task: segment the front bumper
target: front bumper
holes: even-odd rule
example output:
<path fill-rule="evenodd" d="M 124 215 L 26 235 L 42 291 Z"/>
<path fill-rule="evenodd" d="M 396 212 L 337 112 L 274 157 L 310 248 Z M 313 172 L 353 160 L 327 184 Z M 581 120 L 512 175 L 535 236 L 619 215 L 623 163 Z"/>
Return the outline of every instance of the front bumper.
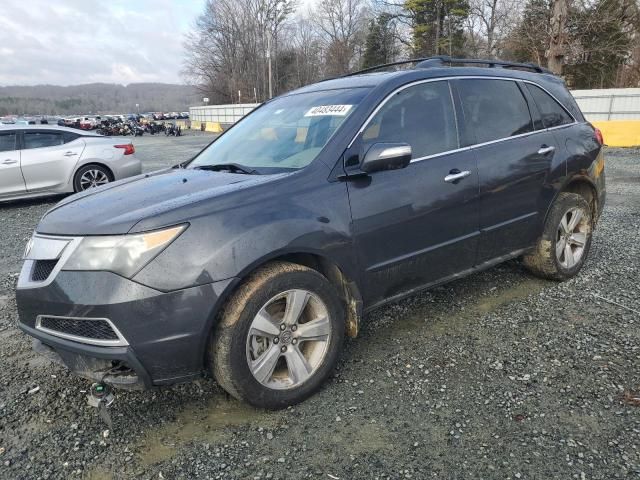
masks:
<path fill-rule="evenodd" d="M 142 388 L 185 381 L 201 375 L 203 371 L 206 347 L 216 314 L 220 298 L 232 279 L 169 292 L 162 292 L 145 286 L 110 272 L 60 271 L 50 283 L 41 287 L 18 288 L 16 292 L 20 328 L 40 342 L 35 344 L 37 350 L 49 357 L 64 364 L 77 374 L 95 380 L 104 375 L 107 383 L 127 388 Z M 79 319 L 109 319 L 126 340 L 126 345 L 116 346 L 93 345 L 86 342 L 73 340 L 41 330 L 36 323 L 37 317 L 41 315 Z"/>

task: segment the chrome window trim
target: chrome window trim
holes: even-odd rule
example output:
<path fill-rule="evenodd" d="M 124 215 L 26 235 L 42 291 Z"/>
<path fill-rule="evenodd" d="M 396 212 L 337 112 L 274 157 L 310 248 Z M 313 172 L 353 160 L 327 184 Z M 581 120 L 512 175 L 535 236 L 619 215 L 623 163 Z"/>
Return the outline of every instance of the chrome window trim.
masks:
<path fill-rule="evenodd" d="M 54 280 L 67 261 L 82 241 L 83 237 L 63 236 L 58 236 L 34 233 L 26 246 L 24 254 L 24 262 L 18 280 L 17 289 L 23 289 L 40 288 L 50 285 Z M 28 258 L 31 249 L 37 240 L 53 240 L 57 242 L 66 241 L 67 245 L 62 248 L 53 258 L 49 258 L 49 260 L 58 260 L 58 262 L 46 280 L 40 282 L 31 280 L 34 266 L 37 260 Z M 44 258 L 39 258 L 39 260 L 47 260 Z"/>
<path fill-rule="evenodd" d="M 557 129 L 570 127 L 579 123 L 570 111 L 550 92 L 542 86 L 533 81 L 522 79 L 508 77 L 486 76 L 448 76 L 420 80 L 403 85 L 388 94 L 367 118 L 361 127 L 349 143 L 347 148 L 350 148 L 356 140 L 368 126 L 372 119 L 385 104 L 396 94 L 406 89 L 419 84 L 441 81 L 447 81 L 461 79 L 505 80 L 516 82 L 528 83 L 540 88 L 553 98 L 570 116 L 574 121 L 571 123 L 562 125 L 533 131 L 508 137 L 506 137 L 472 145 L 412 159 L 410 163 L 413 163 L 433 158 L 478 148 L 483 146 L 510 140 L 544 132 L 552 131 Z M 455 102 L 453 102 L 454 110 L 454 115 L 456 115 L 456 131 L 458 132 L 457 114 L 455 110 Z M 449 89 L 451 93 L 451 87 L 449 83 Z M 526 101 L 524 94 L 522 98 Z"/>
<path fill-rule="evenodd" d="M 129 344 L 118 328 L 114 325 L 112 321 L 106 318 L 79 317 L 48 315 L 41 314 L 36 317 L 35 329 L 57 337 L 82 343 L 100 346 L 128 346 Z M 95 339 L 73 335 L 42 327 L 41 322 L 44 317 L 74 320 L 91 321 L 106 321 L 117 336 L 119 340 L 105 340 Z"/>

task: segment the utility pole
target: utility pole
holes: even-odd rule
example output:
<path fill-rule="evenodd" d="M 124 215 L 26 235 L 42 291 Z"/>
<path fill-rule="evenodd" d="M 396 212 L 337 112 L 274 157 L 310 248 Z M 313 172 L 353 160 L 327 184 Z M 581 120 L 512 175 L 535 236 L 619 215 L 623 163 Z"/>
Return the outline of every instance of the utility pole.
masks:
<path fill-rule="evenodd" d="M 273 96 L 272 87 L 272 74 L 271 51 L 271 38 L 270 33 L 267 37 L 267 50 L 266 55 L 268 62 L 268 80 L 269 98 L 270 100 Z"/>

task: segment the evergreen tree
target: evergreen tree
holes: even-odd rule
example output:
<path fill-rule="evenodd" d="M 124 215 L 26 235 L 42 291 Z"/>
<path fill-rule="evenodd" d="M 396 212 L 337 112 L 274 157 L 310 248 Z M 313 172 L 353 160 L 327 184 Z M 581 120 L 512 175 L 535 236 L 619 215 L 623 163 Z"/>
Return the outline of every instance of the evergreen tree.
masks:
<path fill-rule="evenodd" d="M 469 5 L 467 0 L 406 0 L 404 7 L 411 15 L 413 22 L 413 54 L 418 57 L 426 57 L 436 55 L 446 55 L 459 56 L 464 54 L 464 46 L 465 40 L 463 24 L 469 13 Z"/>
<path fill-rule="evenodd" d="M 363 68 L 389 63 L 394 61 L 398 53 L 392 20 L 393 16 L 388 13 L 383 13 L 370 21 L 365 43 L 365 52 L 363 58 Z"/>

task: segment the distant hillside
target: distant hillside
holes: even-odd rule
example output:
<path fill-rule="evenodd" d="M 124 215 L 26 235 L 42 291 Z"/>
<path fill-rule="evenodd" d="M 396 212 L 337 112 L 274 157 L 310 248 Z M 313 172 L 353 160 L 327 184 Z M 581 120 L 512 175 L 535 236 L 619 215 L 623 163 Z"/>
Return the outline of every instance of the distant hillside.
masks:
<path fill-rule="evenodd" d="M 156 83 L 139 83 L 126 86 L 115 84 L 95 83 L 91 84 L 68 86 L 41 85 L 31 86 L 12 86 L 0 87 L 0 115 L 17 114 L 35 115 L 40 114 L 55 115 L 99 113 L 135 113 L 137 103 L 141 113 L 151 111 L 186 111 L 188 107 L 197 103 L 200 97 L 191 86 Z"/>

